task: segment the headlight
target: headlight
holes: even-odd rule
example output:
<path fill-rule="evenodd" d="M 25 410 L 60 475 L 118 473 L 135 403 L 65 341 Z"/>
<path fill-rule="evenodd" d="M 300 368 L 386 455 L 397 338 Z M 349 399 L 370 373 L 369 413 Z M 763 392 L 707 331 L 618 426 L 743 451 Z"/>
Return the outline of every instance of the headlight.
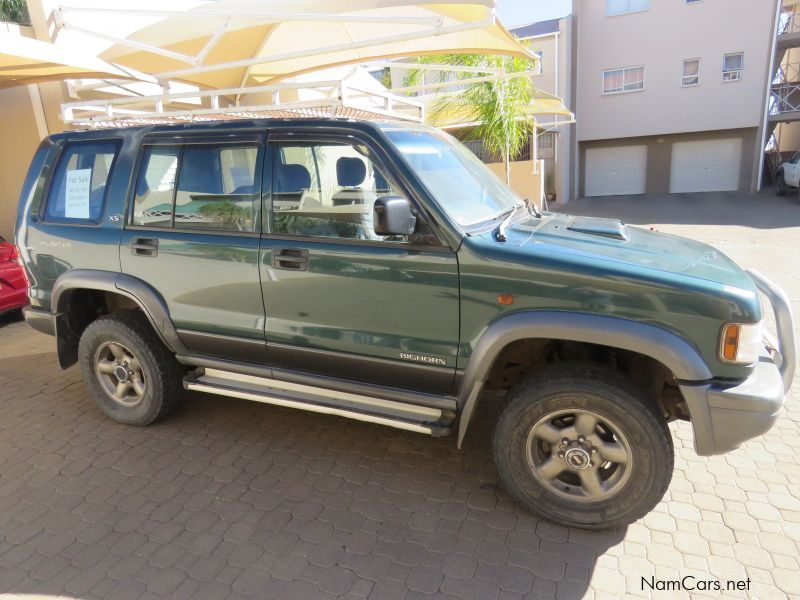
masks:
<path fill-rule="evenodd" d="M 751 364 L 757 362 L 763 343 L 763 322 L 752 324 L 728 324 L 723 329 L 720 350 L 720 357 L 725 362 L 740 364 Z"/>

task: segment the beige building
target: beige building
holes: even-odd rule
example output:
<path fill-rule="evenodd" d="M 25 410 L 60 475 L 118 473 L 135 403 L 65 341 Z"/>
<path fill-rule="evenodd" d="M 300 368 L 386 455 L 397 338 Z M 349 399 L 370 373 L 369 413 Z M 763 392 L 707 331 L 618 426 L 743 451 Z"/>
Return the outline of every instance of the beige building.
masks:
<path fill-rule="evenodd" d="M 572 98 L 571 69 L 572 21 L 570 16 L 511 28 L 510 31 L 527 47 L 539 57 L 541 65 L 541 73 L 533 79 L 537 88 L 562 99 L 565 106 L 574 112 Z M 570 181 L 569 156 L 574 134 L 574 124 L 552 125 L 557 118 L 539 117 L 538 122 L 538 132 L 536 150 L 537 157 L 544 161 L 543 172 L 546 194 L 554 196 L 556 201 L 566 201 L 569 197 Z"/>
<path fill-rule="evenodd" d="M 572 154 L 571 196 L 601 196 L 622 194 L 673 193 L 757 189 L 765 139 L 766 104 L 771 74 L 779 5 L 775 0 L 573 0 L 572 80 L 575 87 L 576 141 Z"/>
<path fill-rule="evenodd" d="M 0 89 L 0 110 L 3 116 L 0 120 L 0 138 L 2 142 L 0 149 L 0 236 L 12 240 L 19 193 L 31 159 L 41 139 L 50 133 L 60 131 L 62 127 L 57 111 L 57 101 L 54 106 L 55 110 L 48 115 L 45 98 L 52 96 L 54 88 L 60 90 L 61 83 L 49 83 L 38 85 L 29 85 Z M 2 31 L 11 35 L 22 35 L 33 38 L 33 29 L 29 27 L 21 27 L 15 24 L 0 23 Z"/>

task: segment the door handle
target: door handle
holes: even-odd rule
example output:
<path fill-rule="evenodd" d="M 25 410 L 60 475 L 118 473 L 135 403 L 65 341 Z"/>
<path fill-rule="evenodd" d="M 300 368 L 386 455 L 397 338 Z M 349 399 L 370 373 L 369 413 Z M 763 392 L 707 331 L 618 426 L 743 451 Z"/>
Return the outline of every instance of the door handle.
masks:
<path fill-rule="evenodd" d="M 276 268 L 291 270 L 306 271 L 308 267 L 308 250 L 293 248 L 276 248 L 272 250 L 272 266 Z"/>
<path fill-rule="evenodd" d="M 158 239 L 152 238 L 136 237 L 132 239 L 130 244 L 131 252 L 134 256 L 157 256 L 158 252 Z"/>

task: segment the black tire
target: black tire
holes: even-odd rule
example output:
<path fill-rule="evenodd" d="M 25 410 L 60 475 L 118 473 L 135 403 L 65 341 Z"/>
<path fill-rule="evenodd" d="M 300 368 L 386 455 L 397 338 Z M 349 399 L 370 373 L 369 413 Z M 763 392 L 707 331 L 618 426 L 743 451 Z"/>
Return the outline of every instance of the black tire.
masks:
<path fill-rule="evenodd" d="M 525 379 L 511 391 L 496 424 L 493 443 L 494 457 L 499 474 L 508 491 L 526 508 L 547 519 L 564 525 L 588 529 L 604 529 L 628 525 L 647 514 L 663 497 L 671 480 L 674 462 L 673 444 L 667 424 L 655 408 L 646 402 L 639 391 L 621 374 L 608 368 L 582 363 L 562 363 L 552 365 Z M 561 433 L 558 425 L 570 423 L 570 415 L 582 411 L 599 416 L 597 429 L 588 437 L 593 439 L 600 435 L 610 440 L 609 446 L 601 439 L 594 445 L 584 437 L 583 442 L 571 441 L 569 446 L 558 440 L 551 445 L 538 439 L 533 428 L 554 426 L 557 440 Z M 603 454 L 594 454 L 602 443 L 605 448 L 619 448 L 623 443 L 631 455 L 619 465 L 605 461 Z M 588 474 L 593 470 L 608 489 L 595 497 L 583 491 L 583 476 Z M 543 467 L 549 458 L 565 461 L 562 470 L 553 480 L 542 476 Z M 573 459 L 590 458 L 591 462 L 576 469 L 565 465 L 571 451 Z M 541 462 L 536 466 L 536 455 L 543 455 Z M 581 450 L 570 450 L 574 445 L 580 446 Z M 550 415 L 561 415 L 550 421 Z M 621 436 L 610 436 L 611 431 Z"/>
<path fill-rule="evenodd" d="M 79 343 L 79 362 L 88 391 L 101 410 L 108 416 L 121 423 L 141 426 L 151 424 L 173 413 L 179 405 L 183 395 L 182 380 L 183 370 L 173 355 L 163 344 L 144 315 L 137 311 L 126 311 L 103 316 L 94 321 L 84 330 Z M 111 347 L 122 348 L 137 364 L 138 379 L 142 382 L 142 393 L 131 398 L 123 404 L 121 400 L 115 400 L 107 387 L 115 380 L 119 386 L 120 379 L 115 375 L 104 375 L 98 371 L 99 355 Z"/>
<path fill-rule="evenodd" d="M 775 192 L 777 196 L 784 196 L 787 192 L 787 188 L 784 177 L 784 175 L 782 172 L 777 174 L 776 181 Z"/>

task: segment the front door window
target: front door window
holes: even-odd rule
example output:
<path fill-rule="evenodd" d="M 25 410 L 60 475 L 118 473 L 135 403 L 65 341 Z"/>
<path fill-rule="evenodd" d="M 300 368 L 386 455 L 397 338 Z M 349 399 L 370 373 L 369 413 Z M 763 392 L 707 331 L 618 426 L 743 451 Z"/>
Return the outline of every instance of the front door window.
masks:
<path fill-rule="evenodd" d="M 408 242 L 407 236 L 380 236 L 375 234 L 372 223 L 373 209 L 376 198 L 384 196 L 404 196 L 403 192 L 380 164 L 372 158 L 367 146 L 333 141 L 320 142 L 283 142 L 275 145 L 272 197 L 272 233 L 281 235 L 393 242 Z"/>

